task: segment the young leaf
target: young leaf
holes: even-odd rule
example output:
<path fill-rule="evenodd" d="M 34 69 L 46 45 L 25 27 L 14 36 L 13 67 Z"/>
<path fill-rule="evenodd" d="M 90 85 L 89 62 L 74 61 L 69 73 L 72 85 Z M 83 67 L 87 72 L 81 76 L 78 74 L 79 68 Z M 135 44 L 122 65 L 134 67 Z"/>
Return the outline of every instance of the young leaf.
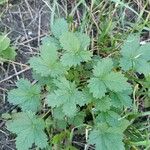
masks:
<path fill-rule="evenodd" d="M 111 98 L 110 100 L 109 96 L 106 96 L 100 99 L 96 99 L 95 102 L 95 109 L 98 110 L 106 112 L 106 111 L 110 109 L 111 103 Z"/>
<path fill-rule="evenodd" d="M 89 84 L 88 86 L 90 90 L 91 93 L 93 93 L 93 96 L 96 98 L 102 98 L 104 96 L 108 88 L 111 91 L 118 92 L 126 90 L 131 88 L 129 84 L 128 82 L 127 84 L 127 80 L 123 75 L 123 74 L 116 72 L 111 71 L 113 67 L 113 64 L 111 59 L 107 58 L 106 59 L 102 59 L 102 60 L 98 62 L 96 66 L 94 66 L 94 70 L 93 71 L 94 77 L 93 77 L 89 80 Z"/>
<path fill-rule="evenodd" d="M 119 92 L 115 93 L 116 92 L 112 93 L 114 92 L 110 93 L 110 95 L 111 101 L 113 106 L 117 108 L 123 108 L 125 106 L 126 107 L 130 107 L 132 104 L 132 99 L 130 97 L 128 92 L 124 91 L 123 92 Z"/>
<path fill-rule="evenodd" d="M 57 49 L 54 43 L 49 43 L 51 44 L 45 44 L 41 46 L 41 56 L 37 57 L 32 57 L 29 62 L 30 64 L 30 65 L 36 73 L 41 75 L 42 76 L 46 77 L 49 76 L 53 77 L 60 76 L 65 73 L 66 70 L 59 61 L 58 55 L 57 53 Z"/>
<path fill-rule="evenodd" d="M 55 82 L 55 83 L 58 88 L 57 90 L 56 90 L 52 93 L 47 96 L 47 99 L 48 105 L 52 107 L 52 108 L 56 107 L 60 107 L 61 106 L 63 111 L 65 115 L 70 117 L 75 116 L 75 115 L 77 111 L 77 104 L 81 106 L 83 106 L 86 102 L 86 101 L 85 97 L 83 93 L 77 89 L 75 83 L 70 82 L 64 78 L 63 78 L 59 80 Z"/>
<path fill-rule="evenodd" d="M 42 38 L 42 43 L 40 44 L 45 45 L 49 45 L 49 46 L 53 43 L 57 49 L 61 49 L 62 47 L 60 45 L 59 40 L 54 37 L 50 36 L 45 36 L 47 37 Z"/>
<path fill-rule="evenodd" d="M 69 52 L 75 52 L 75 53 L 79 51 L 80 49 L 80 42 L 78 38 L 75 33 L 71 32 L 67 32 L 65 33 L 60 37 L 60 41 L 61 45 L 63 48 L 65 50 Z"/>
<path fill-rule="evenodd" d="M 14 60 L 16 55 L 15 48 L 11 47 L 9 47 L 7 48 L 1 52 L 0 53 L 0 57 L 4 58 L 5 59 Z"/>
<path fill-rule="evenodd" d="M 14 104 L 15 105 L 19 105 L 22 109 L 24 111 L 29 110 L 35 112 L 38 110 L 41 104 L 40 99 L 40 88 L 36 85 L 32 85 L 29 81 L 24 79 L 20 79 L 17 83 L 16 86 L 17 84 L 17 89 L 15 89 L 11 90 L 8 94 L 8 100 L 9 102 Z"/>
<path fill-rule="evenodd" d="M 63 120 L 64 120 L 65 114 L 64 115 L 63 111 L 61 107 L 57 107 L 53 109 L 53 115 L 54 119 Z"/>
<path fill-rule="evenodd" d="M 90 41 L 88 36 L 86 34 L 80 33 L 77 34 L 72 32 L 68 32 L 64 33 L 60 38 L 60 40 L 61 46 L 62 46 L 64 50 L 66 50 L 61 58 L 61 61 L 64 66 L 69 66 L 69 67 L 78 65 L 82 62 L 86 62 L 90 60 L 91 60 L 92 54 L 91 52 L 87 50 L 87 46 L 88 46 Z M 83 43 L 83 39 L 82 39 L 83 37 L 85 41 Z"/>
<path fill-rule="evenodd" d="M 0 5 L 1 5 L 7 2 L 9 0 L 0 0 Z"/>
<path fill-rule="evenodd" d="M 130 35 L 125 42 L 121 50 L 122 59 L 121 57 L 120 61 L 120 65 L 122 68 L 122 69 L 126 71 L 131 70 L 138 71 L 136 72 L 142 73 L 147 76 L 150 72 L 150 63 L 148 62 L 150 59 L 150 52 L 149 48 L 150 44 L 148 43 L 141 46 L 140 45 L 140 37 L 137 33 L 136 35 Z"/>
<path fill-rule="evenodd" d="M 5 35 L 0 35 L 0 52 L 8 48 L 10 44 L 10 39 Z"/>
<path fill-rule="evenodd" d="M 78 126 L 83 124 L 85 116 L 85 113 L 83 112 L 79 112 L 75 117 L 71 118 L 68 119 L 69 124 L 71 125 Z"/>
<path fill-rule="evenodd" d="M 68 25 L 66 20 L 62 18 L 58 19 L 57 19 L 53 22 L 55 23 L 51 26 L 51 30 L 54 35 L 58 40 L 59 38 L 63 33 L 68 32 Z"/>
<path fill-rule="evenodd" d="M 102 112 L 99 114 L 98 115 L 96 118 L 96 122 L 99 123 L 106 123 L 110 126 L 114 127 L 118 125 L 119 123 L 119 118 L 121 118 L 121 116 L 120 116 L 116 113 L 112 111 L 108 111 L 106 112 Z"/>
<path fill-rule="evenodd" d="M 53 122 L 55 122 L 55 129 L 59 130 L 57 129 L 59 129 L 63 130 L 67 128 L 67 124 L 68 125 L 66 120 L 57 120 L 57 119 Z"/>
<path fill-rule="evenodd" d="M 80 46 L 82 50 L 86 50 L 90 43 L 90 39 L 89 36 L 80 32 L 76 32 L 76 35 L 78 39 L 79 40 L 81 45 Z"/>
<path fill-rule="evenodd" d="M 67 138 L 69 138 L 70 134 L 70 132 L 66 130 L 67 131 L 63 131 L 60 133 L 55 135 L 52 139 L 52 143 L 55 144 L 59 144 L 64 140 Z"/>
<path fill-rule="evenodd" d="M 33 73 L 33 78 L 38 81 L 38 85 L 39 85 L 45 88 L 46 90 L 50 92 L 51 91 L 52 91 L 56 88 L 53 82 L 53 78 L 51 76 L 43 77 L 39 74 Z"/>
<path fill-rule="evenodd" d="M 122 141 L 123 137 L 123 135 L 117 128 L 109 127 L 105 124 L 101 124 L 96 127 L 96 128 L 92 130 L 89 136 L 89 138 L 88 143 L 91 144 L 95 144 L 95 146 L 96 150 L 125 150 L 124 145 Z"/>
<path fill-rule="evenodd" d="M 16 134 L 17 134 L 16 142 L 16 146 L 17 150 L 27 150 L 32 147 L 32 144 L 34 144 L 40 148 L 45 148 L 47 145 L 47 137 L 45 133 L 44 132 L 45 125 L 44 121 L 40 118 L 38 118 L 31 112 L 20 112 L 22 113 L 18 113 L 13 116 L 13 120 L 8 121 L 6 125 L 7 125 L 8 130 Z"/>

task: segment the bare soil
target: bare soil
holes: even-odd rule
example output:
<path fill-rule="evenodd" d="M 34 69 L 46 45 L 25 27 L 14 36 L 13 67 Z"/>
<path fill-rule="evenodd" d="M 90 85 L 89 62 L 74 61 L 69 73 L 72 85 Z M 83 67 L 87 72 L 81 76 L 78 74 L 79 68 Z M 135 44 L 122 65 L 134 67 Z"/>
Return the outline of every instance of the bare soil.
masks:
<path fill-rule="evenodd" d="M 1 63 L 0 65 L 0 150 L 15 150 L 14 137 L 14 135 L 10 134 L 7 130 L 5 124 L 5 120 L 1 118 L 3 117 L 1 115 L 4 113 L 10 112 L 15 108 L 6 101 L 7 97 L 6 92 L 10 89 L 14 88 L 15 86 L 15 82 L 20 78 L 24 77 L 30 79 L 28 80 L 32 80 L 31 72 L 24 67 L 30 57 L 38 52 L 38 47 L 40 43 L 41 38 L 49 33 L 50 16 L 50 12 L 49 9 L 45 3 L 44 4 L 42 0 L 11 0 L 8 4 L 4 6 L 0 6 L 0 11 L 2 17 L 0 21 L 0 32 L 4 32 L 8 33 L 8 35 L 12 42 L 12 44 L 16 46 L 17 55 L 16 60 L 15 62 L 11 62 Z"/>

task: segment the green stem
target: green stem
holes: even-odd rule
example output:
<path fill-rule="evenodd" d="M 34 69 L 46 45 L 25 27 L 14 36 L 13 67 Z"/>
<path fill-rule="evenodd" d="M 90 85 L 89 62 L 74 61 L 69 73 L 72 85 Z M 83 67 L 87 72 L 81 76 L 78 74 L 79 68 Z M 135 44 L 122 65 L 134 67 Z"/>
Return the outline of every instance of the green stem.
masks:
<path fill-rule="evenodd" d="M 130 143 L 136 146 L 146 146 L 150 145 L 150 141 L 141 141 L 137 142 L 132 142 Z"/>

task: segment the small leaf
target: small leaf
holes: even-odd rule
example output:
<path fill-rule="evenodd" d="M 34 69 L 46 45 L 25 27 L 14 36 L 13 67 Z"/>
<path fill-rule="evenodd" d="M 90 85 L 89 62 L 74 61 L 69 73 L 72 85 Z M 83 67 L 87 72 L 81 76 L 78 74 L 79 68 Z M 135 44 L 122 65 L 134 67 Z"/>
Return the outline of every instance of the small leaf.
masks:
<path fill-rule="evenodd" d="M 50 43 L 52 44 L 46 44 L 42 45 L 40 49 L 41 49 L 41 56 L 37 57 L 32 57 L 29 61 L 30 65 L 36 73 L 41 75 L 42 76 L 46 77 L 50 76 L 53 77 L 60 76 L 66 73 L 66 68 L 62 66 L 63 65 L 59 62 L 59 58 L 57 52 L 57 48 L 54 43 Z"/>
<path fill-rule="evenodd" d="M 63 48 L 65 50 L 69 52 L 71 51 L 74 52 L 78 52 L 80 49 L 80 42 L 78 38 L 75 34 L 76 33 L 71 32 L 67 32 L 65 33 L 60 37 L 60 41 L 61 45 Z"/>
<path fill-rule="evenodd" d="M 95 100 L 95 109 L 98 110 L 106 112 L 106 111 L 110 109 L 111 103 L 111 99 L 107 96 L 106 96 L 101 99 L 99 99 Z"/>
<path fill-rule="evenodd" d="M 4 58 L 5 59 L 11 60 L 15 60 L 16 52 L 15 53 L 15 48 L 11 47 L 9 47 L 7 48 L 1 52 L 0 53 L 0 57 Z"/>
<path fill-rule="evenodd" d="M 123 135 L 120 131 L 115 128 L 109 127 L 105 124 L 100 125 L 102 124 L 99 125 L 94 129 L 90 132 L 88 143 L 91 144 L 95 144 L 95 150 L 125 150 L 124 145 L 122 141 L 123 137 Z"/>
<path fill-rule="evenodd" d="M 51 30 L 54 35 L 58 40 L 60 36 L 64 33 L 68 31 L 68 25 L 66 20 L 62 18 L 57 19 L 55 20 L 53 25 L 51 26 Z"/>
<path fill-rule="evenodd" d="M 110 95 L 112 103 L 113 106 L 117 108 L 121 108 L 125 106 L 126 107 L 130 107 L 132 104 L 132 99 L 130 97 L 128 92 L 124 91 L 125 92 L 120 92 L 112 93 L 114 92 L 110 93 Z"/>
<path fill-rule="evenodd" d="M 87 61 L 91 60 L 92 55 L 90 51 L 80 51 L 77 53 L 76 54 L 67 52 L 65 53 L 64 54 L 61 58 L 61 61 L 64 66 L 69 66 L 70 67 L 74 66 L 74 67 L 78 65 L 80 65 L 81 62 L 89 62 Z"/>
<path fill-rule="evenodd" d="M 27 150 L 32 147 L 32 144 L 34 144 L 38 146 L 40 148 L 45 148 L 47 145 L 47 137 L 45 133 L 44 132 L 45 125 L 44 121 L 40 118 L 39 118 L 32 113 L 30 112 L 24 112 L 15 114 L 14 113 L 13 120 L 7 122 L 7 126 L 8 130 L 16 134 L 17 134 L 16 142 L 16 146 L 17 150 Z"/>
<path fill-rule="evenodd" d="M 131 90 L 131 86 L 130 85 L 127 81 L 127 77 L 126 79 L 120 72 L 115 72 L 111 71 L 113 67 L 112 59 L 106 58 L 98 62 L 96 66 L 94 66 L 94 70 L 93 71 L 94 77 L 92 77 L 89 81 L 88 87 L 89 87 L 91 93 L 93 93 L 93 96 L 96 98 L 100 98 L 100 99 L 104 96 L 107 91 L 108 88 L 110 91 L 119 92 L 126 90 Z"/>
<path fill-rule="evenodd" d="M 10 44 L 10 40 L 6 35 L 4 36 L 0 35 L 0 52 L 8 48 Z"/>
<path fill-rule="evenodd" d="M 71 118 L 68 119 L 69 124 L 71 125 L 78 126 L 83 124 L 85 116 L 85 113 L 83 112 L 79 112 L 75 117 Z"/>
<path fill-rule="evenodd" d="M 89 45 L 90 41 L 89 37 L 86 34 L 80 33 L 67 32 L 63 34 L 60 38 L 60 42 L 62 47 L 65 51 L 61 58 L 61 61 L 64 66 L 68 66 L 70 67 L 78 65 L 82 62 L 86 62 L 90 60 L 91 60 L 92 54 L 91 52 L 87 50 L 87 46 Z M 83 39 L 84 37 L 84 41 Z"/>
<path fill-rule="evenodd" d="M 140 46 L 140 38 L 139 34 L 131 34 L 133 35 L 129 35 L 127 39 L 124 43 L 122 47 L 121 52 L 122 58 L 120 60 L 120 65 L 122 68 L 122 69 L 126 71 L 131 70 L 136 71 L 140 73 L 142 73 L 146 76 L 150 74 L 150 62 L 149 64 L 150 56 L 150 51 L 149 47 L 150 45 L 149 43 L 143 44 L 145 45 Z"/>
<path fill-rule="evenodd" d="M 42 86 L 48 91 L 50 91 L 48 92 L 55 90 L 53 89 L 57 89 L 56 88 L 53 82 L 53 78 L 51 76 L 43 77 L 39 74 L 33 73 L 33 78 L 38 81 L 38 85 Z"/>
<path fill-rule="evenodd" d="M 119 118 L 121 118 L 121 116 L 120 116 L 116 113 L 112 111 L 108 111 L 106 112 L 102 112 L 99 114 L 98 115 L 96 118 L 96 122 L 99 123 L 107 123 L 108 125 L 113 127 L 114 125 L 114 127 L 117 126 L 118 126 L 119 122 Z"/>
<path fill-rule="evenodd" d="M 57 107 L 62 107 L 62 109 L 65 115 L 69 117 L 71 117 L 75 116 L 77 111 L 77 107 L 76 105 L 82 106 L 85 105 L 86 101 L 85 97 L 83 93 L 77 89 L 75 83 L 70 82 L 64 78 L 59 79 L 61 80 L 56 80 L 55 84 L 58 88 L 58 89 L 48 95 L 47 98 L 48 105 L 52 107 L 52 108 Z"/>
<path fill-rule="evenodd" d="M 61 107 L 57 107 L 53 109 L 53 117 L 56 119 L 60 120 L 64 120 L 65 114 L 64 115 L 63 111 Z"/>
<path fill-rule="evenodd" d="M 40 96 L 40 88 L 36 85 L 32 85 L 29 81 L 24 79 L 20 79 L 17 83 L 17 89 L 15 89 L 11 90 L 8 94 L 8 100 L 9 102 L 14 104 L 15 105 L 19 105 L 22 109 L 24 111 L 29 110 L 35 112 L 38 110 L 41 105 Z"/>
<path fill-rule="evenodd" d="M 55 135 L 52 139 L 52 143 L 55 144 L 60 144 L 64 139 L 69 138 L 70 134 L 70 132 L 66 130 L 67 131 L 63 131 L 60 133 Z"/>
<path fill-rule="evenodd" d="M 57 48 L 57 49 L 61 49 L 62 47 L 60 45 L 59 40 L 54 37 L 50 36 L 45 36 L 47 37 L 42 38 L 42 45 L 46 45 L 49 46 L 53 43 Z"/>

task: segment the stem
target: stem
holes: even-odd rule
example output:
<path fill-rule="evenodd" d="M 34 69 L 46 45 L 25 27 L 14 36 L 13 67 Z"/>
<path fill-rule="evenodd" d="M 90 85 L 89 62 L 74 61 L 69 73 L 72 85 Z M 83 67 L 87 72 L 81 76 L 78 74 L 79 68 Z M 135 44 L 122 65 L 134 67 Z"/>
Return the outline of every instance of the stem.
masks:
<path fill-rule="evenodd" d="M 132 142 L 130 143 L 136 146 L 146 146 L 150 145 L 150 141 L 141 141 L 137 142 Z"/>

